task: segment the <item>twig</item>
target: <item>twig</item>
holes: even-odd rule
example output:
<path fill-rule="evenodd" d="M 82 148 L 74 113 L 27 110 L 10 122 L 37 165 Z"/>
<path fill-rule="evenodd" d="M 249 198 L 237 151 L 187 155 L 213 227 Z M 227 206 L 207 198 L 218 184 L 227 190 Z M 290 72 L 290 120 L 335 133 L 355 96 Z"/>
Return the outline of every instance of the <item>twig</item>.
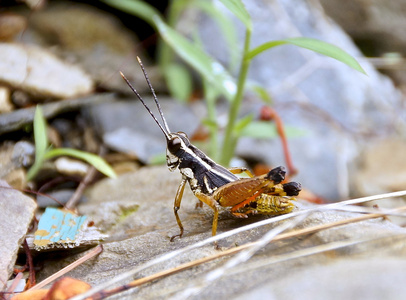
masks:
<path fill-rule="evenodd" d="M 23 246 L 26 255 L 26 259 L 29 270 L 29 279 L 26 287 L 29 288 L 33 286 L 35 286 L 36 282 L 34 265 L 33 263 L 33 259 L 31 253 L 26 239 L 24 239 Z"/>
<path fill-rule="evenodd" d="M 21 279 L 23 278 L 23 272 L 19 272 L 15 277 L 12 283 L 5 293 L 4 294 L 4 300 L 5 299 L 8 300 L 13 293 Z M 3 298 L 0 298 L 1 299 L 3 299 Z"/>
<path fill-rule="evenodd" d="M 298 170 L 294 167 L 289 149 L 285 132 L 283 122 L 278 113 L 272 108 L 268 106 L 264 106 L 261 110 L 261 120 L 272 120 L 274 121 L 276 126 L 277 132 L 281 140 L 284 155 L 286 164 L 288 169 L 288 175 L 292 177 L 293 176 L 297 174 Z"/>
<path fill-rule="evenodd" d="M 82 180 L 72 196 L 65 205 L 66 209 L 70 210 L 74 209 L 80 200 L 83 193 L 88 184 L 92 181 L 97 172 L 96 168 L 94 166 L 90 166 L 83 180 Z"/>
<path fill-rule="evenodd" d="M 265 266 L 289 260 L 293 259 L 312 255 L 345 247 L 351 246 L 362 243 L 379 241 L 380 240 L 391 238 L 400 237 L 404 238 L 406 236 L 403 234 L 396 234 L 394 235 L 384 236 L 361 239 L 351 240 L 344 240 L 340 241 L 332 242 L 325 244 L 318 245 L 294 251 L 277 255 L 256 261 L 248 266 L 244 265 L 228 272 L 224 275 L 229 276 L 241 273 L 245 273 Z"/>
<path fill-rule="evenodd" d="M 58 278 L 63 275 L 77 267 L 86 261 L 94 257 L 99 254 L 103 251 L 103 247 L 102 245 L 98 245 L 88 253 L 74 262 L 65 267 L 59 271 L 50 276 L 38 284 L 28 290 L 35 290 L 43 288 L 46 285 L 50 283 Z"/>
<path fill-rule="evenodd" d="M 21 192 L 32 194 L 39 196 L 47 197 L 51 199 L 57 203 L 62 206 L 64 206 L 63 203 L 62 203 L 55 198 L 49 195 L 39 192 L 26 189 L 18 189 L 13 187 L 7 186 L 1 186 L 0 184 L 0 188 L 9 189 Z"/>
<path fill-rule="evenodd" d="M 72 196 L 66 204 L 65 207 L 69 210 L 74 209 L 79 201 L 85 189 L 88 185 L 93 179 L 97 173 L 97 171 L 95 167 L 94 166 L 90 166 L 85 176 Z M 102 146 L 101 146 L 98 155 L 101 156 L 106 153 L 106 149 Z"/>

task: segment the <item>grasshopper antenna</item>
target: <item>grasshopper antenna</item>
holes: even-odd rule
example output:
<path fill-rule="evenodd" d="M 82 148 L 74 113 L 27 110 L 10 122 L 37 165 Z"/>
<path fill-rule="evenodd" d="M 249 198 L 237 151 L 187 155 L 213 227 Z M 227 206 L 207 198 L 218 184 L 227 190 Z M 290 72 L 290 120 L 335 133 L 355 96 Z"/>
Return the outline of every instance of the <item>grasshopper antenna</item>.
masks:
<path fill-rule="evenodd" d="M 120 70 L 120 74 L 127 84 L 136 95 L 137 97 L 141 102 L 150 114 L 157 124 L 164 134 L 168 141 L 170 139 L 168 126 L 165 121 L 165 119 L 162 120 L 164 120 L 165 128 L 161 125 L 157 119 L 149 108 L 145 103 L 141 96 L 138 92 L 132 85 L 122 72 Z M 158 104 L 158 108 L 160 112 L 160 113 L 162 117 L 162 113 L 159 104 Z M 153 93 L 154 97 L 156 100 L 154 100 L 158 103 L 154 91 Z M 144 70 L 143 68 L 144 74 L 146 74 Z M 148 81 L 148 82 L 150 86 L 149 79 Z"/>
<path fill-rule="evenodd" d="M 168 133 L 170 133 L 171 132 L 165 118 L 164 117 L 161 107 L 159 103 L 156 95 L 148 76 L 146 71 L 140 58 L 137 55 L 137 60 L 142 70 L 147 83 L 152 93 L 159 112 L 164 124 L 164 126 Z"/>

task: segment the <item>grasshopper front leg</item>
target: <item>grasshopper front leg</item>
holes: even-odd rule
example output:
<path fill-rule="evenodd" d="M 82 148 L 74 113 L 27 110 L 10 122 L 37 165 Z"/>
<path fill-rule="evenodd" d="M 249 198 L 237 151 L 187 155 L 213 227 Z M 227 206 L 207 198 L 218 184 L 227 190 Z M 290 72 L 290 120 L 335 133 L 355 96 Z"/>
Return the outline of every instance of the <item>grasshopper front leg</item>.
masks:
<path fill-rule="evenodd" d="M 174 212 L 176 220 L 180 230 L 180 232 L 178 235 L 172 236 L 170 240 L 173 241 L 177 237 L 182 237 L 184 230 L 182 223 L 178 214 L 178 210 L 180 209 L 181 202 L 183 195 L 184 190 L 187 180 L 186 178 L 183 178 L 181 183 L 178 188 L 175 198 L 174 207 Z M 218 217 L 219 211 L 218 204 L 213 197 L 204 194 L 200 192 L 195 192 L 195 195 L 198 199 L 212 208 L 214 212 L 212 228 L 212 236 L 216 235 L 218 221 Z"/>
<path fill-rule="evenodd" d="M 184 190 L 187 180 L 186 178 L 183 178 L 179 186 L 175 197 L 174 206 L 174 212 L 176 220 L 180 230 L 179 234 L 171 237 L 170 241 L 173 241 L 177 237 L 181 238 L 184 232 L 184 229 L 178 213 L 180 208 L 181 202 L 183 196 Z M 200 192 L 196 192 L 195 195 L 198 199 L 212 208 L 214 212 L 212 228 L 212 236 L 216 235 L 218 221 L 218 217 L 219 211 L 218 204 L 213 197 L 204 194 Z"/>
<path fill-rule="evenodd" d="M 178 210 L 180 209 L 181 201 L 183 196 L 184 190 L 187 180 L 186 178 L 183 178 L 180 184 L 176 193 L 174 204 L 174 212 L 176 220 L 180 230 L 180 232 L 178 235 L 172 236 L 170 240 L 171 242 L 177 237 L 182 237 L 184 230 L 183 226 L 181 222 L 180 218 L 178 214 Z"/>

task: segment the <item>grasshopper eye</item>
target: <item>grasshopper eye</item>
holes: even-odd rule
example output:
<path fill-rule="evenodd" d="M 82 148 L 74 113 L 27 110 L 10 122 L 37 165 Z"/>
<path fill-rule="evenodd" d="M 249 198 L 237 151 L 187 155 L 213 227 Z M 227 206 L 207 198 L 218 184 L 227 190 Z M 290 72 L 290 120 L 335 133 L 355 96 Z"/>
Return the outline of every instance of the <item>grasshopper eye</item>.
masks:
<path fill-rule="evenodd" d="M 177 134 L 182 136 L 188 139 L 188 137 L 186 133 L 181 131 L 177 132 Z"/>
<path fill-rule="evenodd" d="M 180 138 L 176 137 L 170 140 L 169 140 L 167 145 L 168 149 L 171 153 L 176 153 L 181 147 L 181 142 Z"/>

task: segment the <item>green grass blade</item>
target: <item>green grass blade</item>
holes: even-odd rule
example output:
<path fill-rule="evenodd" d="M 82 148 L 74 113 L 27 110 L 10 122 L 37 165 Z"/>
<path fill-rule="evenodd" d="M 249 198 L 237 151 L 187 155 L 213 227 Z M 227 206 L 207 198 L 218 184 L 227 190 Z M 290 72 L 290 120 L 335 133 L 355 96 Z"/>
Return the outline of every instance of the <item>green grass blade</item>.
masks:
<path fill-rule="evenodd" d="M 45 119 L 43 115 L 42 109 L 38 104 L 35 111 L 33 126 L 34 130 L 35 150 L 35 159 L 34 163 L 29 170 L 27 174 L 27 181 L 32 180 L 41 168 L 44 160 L 45 154 L 47 150 L 48 144 L 46 128 L 46 123 Z"/>
<path fill-rule="evenodd" d="M 184 37 L 168 26 L 158 17 L 155 17 L 154 20 L 160 34 L 165 41 L 176 53 L 196 70 L 212 85 L 222 92 L 228 99 L 232 99 L 236 91 L 236 85 L 233 79 L 221 64 L 209 56 L 201 49 L 192 43 Z"/>
<path fill-rule="evenodd" d="M 85 161 L 96 168 L 99 171 L 105 175 L 111 178 L 116 178 L 117 176 L 112 168 L 108 165 L 106 161 L 99 156 L 94 154 L 82 151 L 76 149 L 64 148 L 57 148 L 48 151 L 45 156 L 46 160 L 58 156 L 69 156 L 77 158 Z"/>
<path fill-rule="evenodd" d="M 45 119 L 43 115 L 42 108 L 38 105 L 36 108 L 35 112 L 33 125 L 34 129 L 35 149 L 36 153 L 36 157 L 43 157 L 45 153 L 48 146 L 47 134 L 46 129 L 46 123 Z"/>
<path fill-rule="evenodd" d="M 252 31 L 252 23 L 251 18 L 241 0 L 220 0 L 234 15 L 240 19 L 249 31 Z"/>
<path fill-rule="evenodd" d="M 287 44 L 286 40 L 277 40 L 273 41 L 267 42 L 258 46 L 252 50 L 248 52 L 247 56 L 246 54 L 246 59 L 250 60 L 261 53 L 269 49 L 271 49 L 277 46 Z"/>
<path fill-rule="evenodd" d="M 167 84 L 169 89 L 172 96 L 184 103 L 186 103 L 192 93 L 193 84 L 192 81 L 192 77 L 190 73 L 184 65 L 176 64 L 173 63 L 168 65 L 165 69 L 165 75 Z"/>
<path fill-rule="evenodd" d="M 234 132 L 236 136 L 239 136 L 242 131 L 252 122 L 254 117 L 253 114 L 250 114 L 246 116 L 237 121 L 234 127 Z"/>
<path fill-rule="evenodd" d="M 315 39 L 308 38 L 304 38 L 298 37 L 300 38 L 295 38 L 287 39 L 287 42 L 294 45 L 311 50 L 326 56 L 330 57 L 339 61 L 364 74 L 366 73 L 356 60 L 350 55 L 346 52 L 340 48 L 334 45 Z"/>
<path fill-rule="evenodd" d="M 257 55 L 267 50 L 280 45 L 286 44 L 290 44 L 298 46 L 302 48 L 308 49 L 326 56 L 333 58 L 366 75 L 365 71 L 353 57 L 343 50 L 336 46 L 316 39 L 299 37 L 297 38 L 292 38 L 283 40 L 271 41 L 263 44 L 257 47 L 250 51 L 246 57 L 246 59 L 251 59 Z"/>
<path fill-rule="evenodd" d="M 272 104 L 272 97 L 268 91 L 262 86 L 255 84 L 250 84 L 248 88 L 254 92 L 255 92 L 258 97 L 265 103 L 268 104 Z"/>
<path fill-rule="evenodd" d="M 161 16 L 160 12 L 152 6 L 146 2 L 137 0 L 100 0 L 103 2 L 113 7 L 121 10 L 128 13 L 136 16 L 142 19 L 154 27 L 153 17 L 156 15 Z"/>

